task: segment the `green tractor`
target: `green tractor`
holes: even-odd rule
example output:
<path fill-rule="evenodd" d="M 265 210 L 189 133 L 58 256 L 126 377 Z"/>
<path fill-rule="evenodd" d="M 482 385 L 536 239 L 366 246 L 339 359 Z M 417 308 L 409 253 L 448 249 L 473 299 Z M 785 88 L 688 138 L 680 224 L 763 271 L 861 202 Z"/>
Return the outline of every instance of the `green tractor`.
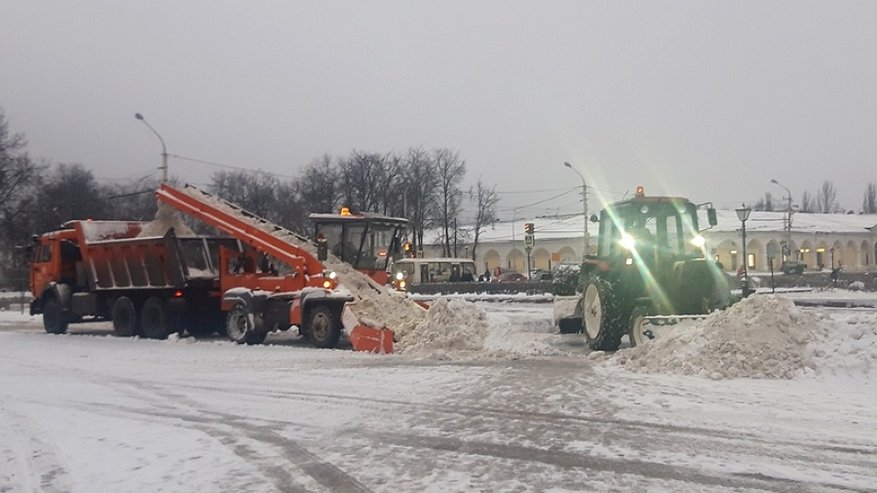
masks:
<path fill-rule="evenodd" d="M 728 279 L 719 266 L 705 255 L 705 242 L 698 225 L 698 208 L 704 206 L 710 227 L 716 226 L 716 213 L 709 203 L 697 205 L 682 197 L 647 197 L 639 186 L 634 198 L 611 204 L 601 211 L 599 218 L 592 216 L 590 221 L 599 222 L 597 254 L 587 256 L 582 267 L 580 281 L 582 327 L 590 347 L 595 350 L 611 351 L 618 349 L 623 335 L 628 334 L 632 347 L 654 337 L 656 326 L 672 323 L 680 319 L 701 316 L 729 305 L 730 291 Z"/>

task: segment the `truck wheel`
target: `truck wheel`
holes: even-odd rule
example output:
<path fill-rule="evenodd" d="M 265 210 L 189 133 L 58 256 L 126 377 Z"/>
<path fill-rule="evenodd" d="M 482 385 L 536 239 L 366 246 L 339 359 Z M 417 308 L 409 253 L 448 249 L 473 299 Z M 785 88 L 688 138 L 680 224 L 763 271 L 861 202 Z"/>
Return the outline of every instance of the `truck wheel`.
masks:
<path fill-rule="evenodd" d="M 111 312 L 114 334 L 120 337 L 131 337 L 137 334 L 137 321 L 135 305 L 131 299 L 124 296 L 120 296 L 114 301 Z"/>
<path fill-rule="evenodd" d="M 342 326 L 340 313 L 333 310 L 329 307 L 325 305 L 317 305 L 312 307 L 309 313 L 307 334 L 314 346 L 321 348 L 333 348 L 337 346 L 342 330 Z"/>
<path fill-rule="evenodd" d="M 48 297 L 43 304 L 43 319 L 45 331 L 50 334 L 62 334 L 66 333 L 69 323 L 68 315 L 64 313 L 63 308 L 59 300 L 54 297 Z"/>
<path fill-rule="evenodd" d="M 226 322 L 226 331 L 229 338 L 236 343 L 253 345 L 263 343 L 268 334 L 264 332 L 256 332 L 254 315 L 247 308 L 244 304 L 237 304 L 228 314 Z"/>
<path fill-rule="evenodd" d="M 168 335 L 168 315 L 165 301 L 157 297 L 149 297 L 143 305 L 141 312 L 141 326 L 144 336 L 151 339 L 166 339 Z"/>
<path fill-rule="evenodd" d="M 588 280 L 583 294 L 583 312 L 584 330 L 589 346 L 592 350 L 613 351 L 618 349 L 623 331 L 619 326 L 619 320 L 621 316 L 621 310 L 612 286 L 608 281 L 595 277 Z"/>
<path fill-rule="evenodd" d="M 644 320 L 647 315 L 647 310 L 643 307 L 635 307 L 631 313 L 628 331 L 628 336 L 631 347 L 636 347 L 650 340 L 654 339 L 654 335 L 644 322 Z"/>

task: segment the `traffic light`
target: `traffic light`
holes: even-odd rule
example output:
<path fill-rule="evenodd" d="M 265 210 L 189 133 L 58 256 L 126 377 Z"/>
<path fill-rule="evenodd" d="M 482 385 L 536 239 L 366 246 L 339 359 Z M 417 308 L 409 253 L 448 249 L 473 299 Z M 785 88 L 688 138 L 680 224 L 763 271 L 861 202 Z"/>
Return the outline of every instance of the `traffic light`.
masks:
<path fill-rule="evenodd" d="M 534 223 L 525 223 L 524 225 L 525 233 L 528 234 L 533 234 L 535 229 L 534 227 Z"/>

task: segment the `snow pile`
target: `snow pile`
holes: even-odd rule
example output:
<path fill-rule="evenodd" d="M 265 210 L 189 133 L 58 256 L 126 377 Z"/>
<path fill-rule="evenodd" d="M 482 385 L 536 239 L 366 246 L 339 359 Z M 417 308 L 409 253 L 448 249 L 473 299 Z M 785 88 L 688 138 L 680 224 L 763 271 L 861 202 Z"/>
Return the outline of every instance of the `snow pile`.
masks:
<path fill-rule="evenodd" d="M 409 330 L 397 330 L 398 342 L 395 347 L 397 352 L 416 357 L 446 359 L 457 359 L 483 351 L 484 343 L 489 331 L 489 326 L 486 313 L 472 303 L 456 299 L 450 300 L 442 298 L 432 304 L 426 314 L 424 320 Z"/>
<path fill-rule="evenodd" d="M 713 379 L 746 377 L 753 378 L 791 378 L 802 373 L 807 366 L 812 366 L 808 344 L 815 332 L 819 332 L 821 325 L 818 318 L 797 308 L 791 300 L 771 295 L 759 295 L 746 298 L 725 311 L 715 312 L 697 323 L 681 324 L 664 337 L 625 351 L 618 351 L 609 361 L 634 372 L 668 373 L 706 376 Z"/>
<path fill-rule="evenodd" d="M 841 313 L 831 316 L 825 312 L 819 312 L 816 316 L 821 320 L 822 330 L 815 331 L 812 344 L 808 348 L 807 354 L 812 359 L 814 368 L 818 374 L 829 374 L 833 375 L 844 374 L 857 376 L 877 373 L 877 312 L 855 311 L 845 315 Z"/>

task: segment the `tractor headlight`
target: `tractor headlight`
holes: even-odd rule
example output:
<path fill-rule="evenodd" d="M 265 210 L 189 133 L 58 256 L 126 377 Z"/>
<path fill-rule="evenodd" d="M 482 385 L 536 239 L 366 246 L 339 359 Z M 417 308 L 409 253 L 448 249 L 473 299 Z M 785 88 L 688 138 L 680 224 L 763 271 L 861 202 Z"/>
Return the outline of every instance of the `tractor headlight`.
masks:
<path fill-rule="evenodd" d="M 403 280 L 405 276 L 403 272 L 397 272 L 395 275 L 395 279 L 398 281 L 402 281 Z"/>
<path fill-rule="evenodd" d="M 323 271 L 323 276 L 324 278 L 333 280 L 337 278 L 337 273 L 334 271 Z"/>
<path fill-rule="evenodd" d="M 702 248 L 705 244 L 705 239 L 703 236 L 699 235 L 695 235 L 691 240 L 691 244 L 698 248 Z"/>
<path fill-rule="evenodd" d="M 627 250 L 632 250 L 635 244 L 635 240 L 633 236 L 625 232 L 626 233 L 622 233 L 620 241 L 620 245 Z"/>

